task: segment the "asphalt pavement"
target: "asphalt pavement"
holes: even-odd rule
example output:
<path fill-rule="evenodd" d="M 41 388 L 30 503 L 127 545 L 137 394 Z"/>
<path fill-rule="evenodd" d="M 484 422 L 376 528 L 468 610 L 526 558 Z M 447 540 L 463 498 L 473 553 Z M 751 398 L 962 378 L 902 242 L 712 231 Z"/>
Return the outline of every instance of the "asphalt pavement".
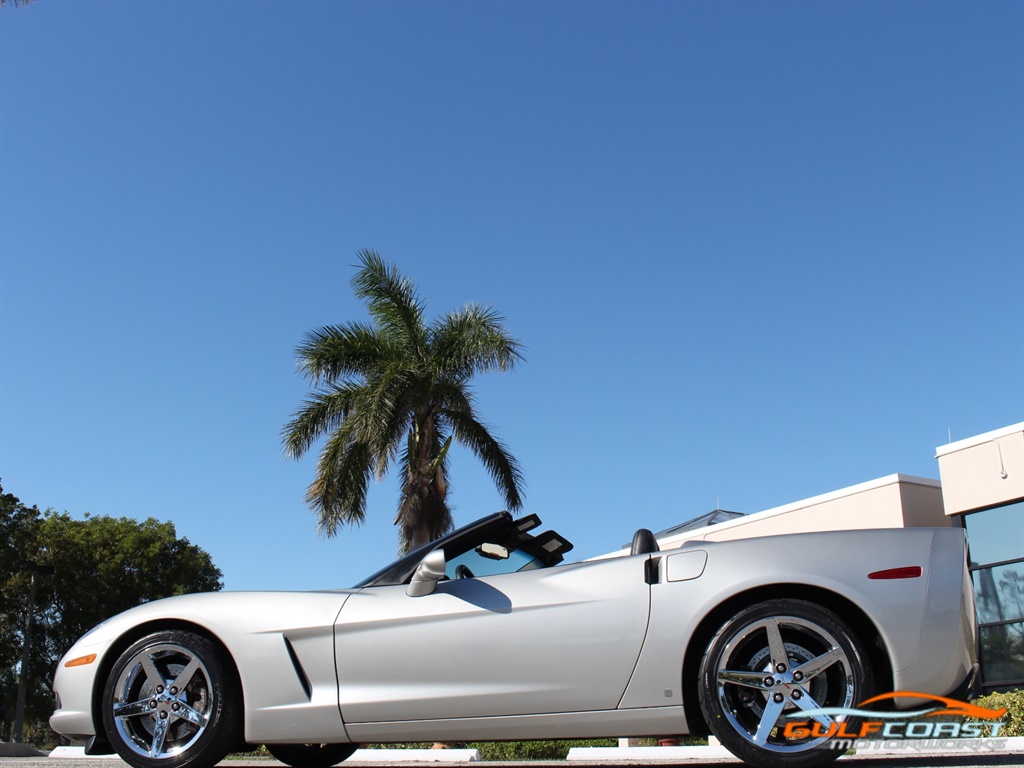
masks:
<path fill-rule="evenodd" d="M 477 750 L 359 750 L 339 768 L 469 768 L 475 764 L 485 768 L 628 768 L 643 766 L 647 768 L 697 768 L 701 766 L 744 765 L 718 745 L 702 747 L 663 747 L 655 749 L 592 749 L 571 750 L 568 761 L 529 761 L 481 762 Z M 946 751 L 915 752 L 880 743 L 870 750 L 840 757 L 835 765 L 853 768 L 979 768 L 1002 767 L 1024 768 L 1024 736 L 1015 738 L 978 740 L 974 746 L 977 751 L 950 748 Z M 80 748 L 59 748 L 52 757 L 23 745 L 2 743 L 0 747 L 0 768 L 130 768 L 116 756 L 86 757 Z M 236 755 L 222 761 L 218 768 L 284 768 L 283 764 L 267 756 Z M 917 748 L 924 750 L 931 748 L 922 742 Z"/>
<path fill-rule="evenodd" d="M 894 756 L 844 756 L 836 763 L 839 767 L 850 763 L 851 768 L 981 768 L 1006 767 L 1020 768 L 1024 757 L 1021 753 L 973 754 L 961 754 L 954 755 Z M 739 761 L 729 758 L 714 758 L 695 761 L 687 760 L 678 763 L 626 761 L 586 763 L 580 762 L 488 762 L 484 768 L 593 768 L 625 768 L 656 765 L 660 768 L 671 768 L 676 765 L 694 768 L 704 766 L 743 765 Z M 90 759 L 70 758 L 26 757 L 22 758 L 0 758 L 0 768 L 127 768 L 126 764 L 115 758 Z M 347 762 L 342 764 L 343 768 L 445 768 L 468 768 L 466 763 L 425 762 L 421 763 L 402 762 L 393 764 L 360 762 Z M 282 764 L 270 758 L 227 759 L 220 764 L 220 768 L 281 768 Z"/>

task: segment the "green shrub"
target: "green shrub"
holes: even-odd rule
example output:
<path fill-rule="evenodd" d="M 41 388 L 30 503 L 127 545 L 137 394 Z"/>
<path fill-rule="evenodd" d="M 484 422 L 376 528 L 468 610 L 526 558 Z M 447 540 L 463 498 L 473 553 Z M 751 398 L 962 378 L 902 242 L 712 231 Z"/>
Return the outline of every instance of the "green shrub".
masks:
<path fill-rule="evenodd" d="M 1024 736 L 1024 690 L 1016 690 L 1008 692 L 988 694 L 971 702 L 976 705 L 990 709 L 998 710 L 1005 707 L 1008 711 L 1001 719 L 1005 724 L 998 732 L 998 737 Z"/>
<path fill-rule="evenodd" d="M 527 761 L 532 760 L 543 761 L 564 760 L 572 747 L 603 747 L 616 746 L 618 742 L 614 739 L 584 740 L 529 741 L 515 742 L 476 742 L 467 744 L 468 749 L 479 749 L 482 761 Z"/>

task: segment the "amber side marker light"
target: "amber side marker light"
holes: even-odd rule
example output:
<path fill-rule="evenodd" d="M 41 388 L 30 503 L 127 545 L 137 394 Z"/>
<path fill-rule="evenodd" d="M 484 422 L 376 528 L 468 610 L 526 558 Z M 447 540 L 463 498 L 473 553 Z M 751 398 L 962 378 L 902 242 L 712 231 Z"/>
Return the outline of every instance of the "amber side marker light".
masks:
<path fill-rule="evenodd" d="M 68 668 L 87 665 L 92 663 L 96 660 L 97 656 L 96 654 L 91 654 L 84 656 L 75 658 L 65 662 L 64 666 Z"/>
<path fill-rule="evenodd" d="M 916 578 L 922 576 L 922 570 L 921 566 L 906 566 L 873 572 L 867 575 L 869 579 L 880 579 L 882 580 Z"/>

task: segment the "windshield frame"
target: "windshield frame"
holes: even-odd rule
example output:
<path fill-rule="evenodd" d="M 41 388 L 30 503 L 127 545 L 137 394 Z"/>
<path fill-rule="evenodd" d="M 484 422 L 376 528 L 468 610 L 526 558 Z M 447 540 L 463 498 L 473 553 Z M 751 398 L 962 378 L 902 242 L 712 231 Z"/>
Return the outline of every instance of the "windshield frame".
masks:
<path fill-rule="evenodd" d="M 354 588 L 404 584 L 408 582 L 416 568 L 426 555 L 439 548 L 444 548 L 446 560 L 456 557 L 483 542 L 490 536 L 507 528 L 513 520 L 512 516 L 507 510 L 486 516 L 435 540 L 407 554 L 358 583 Z"/>

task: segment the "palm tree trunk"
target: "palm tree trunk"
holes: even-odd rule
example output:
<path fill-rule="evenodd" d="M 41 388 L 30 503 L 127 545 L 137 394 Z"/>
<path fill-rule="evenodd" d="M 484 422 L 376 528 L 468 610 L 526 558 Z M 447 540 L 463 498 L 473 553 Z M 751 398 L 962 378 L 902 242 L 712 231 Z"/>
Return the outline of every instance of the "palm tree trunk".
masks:
<path fill-rule="evenodd" d="M 435 442 L 435 425 L 432 413 L 428 412 L 417 417 L 414 432 L 417 440 L 410 470 L 411 476 L 405 492 L 419 496 L 419 504 L 414 505 L 418 512 L 415 520 L 410 520 L 408 548 L 410 552 L 430 543 L 436 532 L 432 530 L 431 522 L 437 507 L 444 507 L 447 487 L 442 468 L 432 450 Z"/>
<path fill-rule="evenodd" d="M 409 551 L 414 551 L 430 543 L 431 539 L 428 526 L 422 525 L 414 530 L 413 534 L 410 538 L 409 545 Z"/>

